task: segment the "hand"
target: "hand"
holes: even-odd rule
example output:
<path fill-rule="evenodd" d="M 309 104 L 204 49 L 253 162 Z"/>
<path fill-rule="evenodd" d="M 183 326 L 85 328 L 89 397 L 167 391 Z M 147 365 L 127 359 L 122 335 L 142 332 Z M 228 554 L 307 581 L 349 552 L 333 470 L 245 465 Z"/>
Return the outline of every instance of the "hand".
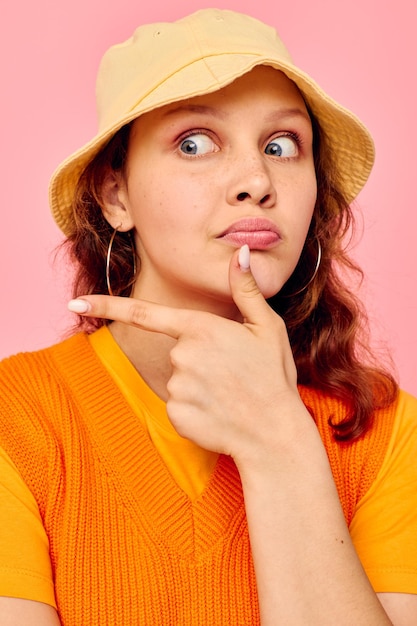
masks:
<path fill-rule="evenodd" d="M 105 296 L 86 296 L 69 304 L 69 309 L 90 316 L 107 318 L 174 337 L 177 341 L 170 354 L 173 372 L 167 386 L 168 396 L 167 409 L 169 417 L 179 434 L 194 441 L 202 447 L 237 458 L 247 456 L 249 450 L 263 451 L 271 441 L 271 433 L 277 431 L 278 421 L 292 422 L 289 418 L 295 411 L 307 413 L 298 394 L 296 370 L 284 322 L 269 306 L 260 292 L 250 269 L 239 265 L 239 250 L 231 258 L 229 278 L 233 298 L 242 316 L 243 322 L 232 321 L 206 312 L 172 308 L 134 299 Z"/>

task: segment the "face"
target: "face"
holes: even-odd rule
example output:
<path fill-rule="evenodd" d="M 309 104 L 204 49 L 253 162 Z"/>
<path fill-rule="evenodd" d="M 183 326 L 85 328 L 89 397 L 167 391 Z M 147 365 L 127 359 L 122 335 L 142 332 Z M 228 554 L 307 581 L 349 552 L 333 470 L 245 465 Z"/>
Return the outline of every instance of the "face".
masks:
<path fill-rule="evenodd" d="M 111 219 L 123 224 L 123 230 L 134 229 L 141 266 L 133 296 L 175 306 L 221 311 L 233 308 L 228 279 L 228 268 L 233 251 L 247 242 L 251 250 L 251 268 L 263 295 L 269 297 L 277 293 L 293 272 L 301 253 L 314 209 L 316 197 L 316 180 L 313 160 L 311 123 L 303 100 L 295 85 L 283 73 L 261 65 L 220 91 L 163 107 L 137 118 L 132 128 L 125 172 L 117 184 L 117 202 L 123 215 Z"/>

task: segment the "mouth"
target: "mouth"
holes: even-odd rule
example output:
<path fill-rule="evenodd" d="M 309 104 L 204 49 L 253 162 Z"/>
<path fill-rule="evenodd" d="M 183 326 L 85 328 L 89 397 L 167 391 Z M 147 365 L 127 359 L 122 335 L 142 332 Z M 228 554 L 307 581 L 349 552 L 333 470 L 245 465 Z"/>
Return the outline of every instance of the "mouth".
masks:
<path fill-rule="evenodd" d="M 277 227 L 274 223 L 267 219 L 263 218 L 244 218 L 234 223 L 218 236 L 219 239 L 231 245 L 238 247 L 247 244 L 251 250 L 266 250 L 278 244 L 281 240 L 281 236 Z"/>

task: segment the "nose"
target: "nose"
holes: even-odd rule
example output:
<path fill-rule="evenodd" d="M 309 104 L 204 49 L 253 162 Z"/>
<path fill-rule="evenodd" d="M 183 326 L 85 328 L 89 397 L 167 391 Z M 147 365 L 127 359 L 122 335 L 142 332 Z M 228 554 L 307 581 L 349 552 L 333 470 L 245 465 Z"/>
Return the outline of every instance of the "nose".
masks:
<path fill-rule="evenodd" d="M 276 190 L 267 167 L 263 162 L 260 154 L 257 158 L 251 159 L 249 163 L 243 164 L 239 158 L 235 164 L 237 174 L 234 180 L 230 183 L 227 196 L 228 203 L 232 205 L 245 204 L 247 203 L 260 206 L 263 208 L 270 208 L 274 206 L 276 202 Z"/>

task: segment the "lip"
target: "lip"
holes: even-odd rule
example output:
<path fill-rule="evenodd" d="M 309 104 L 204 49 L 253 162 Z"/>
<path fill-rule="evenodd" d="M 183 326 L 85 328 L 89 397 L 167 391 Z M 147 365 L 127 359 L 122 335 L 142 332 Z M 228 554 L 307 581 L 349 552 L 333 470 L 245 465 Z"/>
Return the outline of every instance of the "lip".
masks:
<path fill-rule="evenodd" d="M 275 224 L 269 220 L 264 218 L 245 218 L 235 222 L 219 235 L 218 238 L 232 245 L 239 246 L 246 244 L 252 249 L 262 250 L 271 248 L 281 240 L 281 236 L 279 230 Z"/>

